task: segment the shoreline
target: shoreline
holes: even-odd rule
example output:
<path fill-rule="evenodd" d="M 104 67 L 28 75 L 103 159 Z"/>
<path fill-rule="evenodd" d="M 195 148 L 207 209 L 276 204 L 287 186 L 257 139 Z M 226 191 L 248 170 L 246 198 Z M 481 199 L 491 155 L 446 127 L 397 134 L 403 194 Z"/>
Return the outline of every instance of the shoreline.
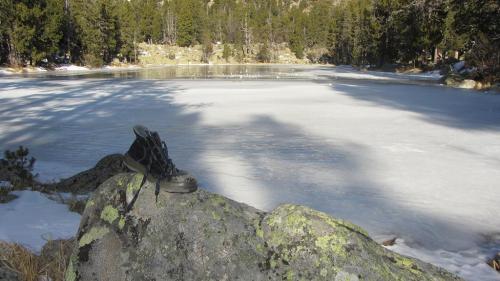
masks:
<path fill-rule="evenodd" d="M 453 74 L 441 75 L 439 70 L 424 71 L 414 68 L 403 71 L 361 67 L 349 65 L 317 64 L 283 63 L 216 63 L 212 64 L 200 63 L 193 64 L 125 64 L 118 66 L 109 65 L 96 68 L 71 65 L 60 65 L 51 69 L 40 67 L 26 67 L 22 68 L 0 67 L 0 77 L 23 77 L 58 76 L 85 75 L 134 72 L 190 67 L 213 68 L 231 67 L 236 68 L 256 67 L 269 68 L 283 68 L 311 70 L 311 73 L 292 72 L 283 74 L 278 72 L 275 76 L 268 74 L 253 74 L 237 72 L 215 74 L 187 75 L 180 75 L 166 78 L 171 79 L 252 79 L 261 79 L 265 80 L 272 79 L 289 80 L 304 79 L 327 78 L 354 80 L 366 80 L 371 81 L 416 84 L 424 83 L 437 84 L 451 88 L 466 89 L 472 89 L 477 91 L 499 93 L 500 89 L 499 85 L 493 85 L 469 79 L 462 79 Z"/>

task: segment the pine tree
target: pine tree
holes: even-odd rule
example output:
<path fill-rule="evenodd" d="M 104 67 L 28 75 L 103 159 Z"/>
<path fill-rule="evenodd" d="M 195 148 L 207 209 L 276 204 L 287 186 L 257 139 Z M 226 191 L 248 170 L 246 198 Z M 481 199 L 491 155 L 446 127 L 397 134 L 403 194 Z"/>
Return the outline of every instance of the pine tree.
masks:
<path fill-rule="evenodd" d="M 291 32 L 290 30 L 289 41 L 290 48 L 297 58 L 301 59 L 304 57 L 305 39 L 305 17 L 303 13 L 297 8 L 293 8 L 290 14 L 290 23 L 289 21 Z"/>
<path fill-rule="evenodd" d="M 180 46 L 190 46 L 195 43 L 196 37 L 195 26 L 193 13 L 195 8 L 193 0 L 184 0 L 180 1 L 178 9 L 177 32 L 177 44 Z"/>

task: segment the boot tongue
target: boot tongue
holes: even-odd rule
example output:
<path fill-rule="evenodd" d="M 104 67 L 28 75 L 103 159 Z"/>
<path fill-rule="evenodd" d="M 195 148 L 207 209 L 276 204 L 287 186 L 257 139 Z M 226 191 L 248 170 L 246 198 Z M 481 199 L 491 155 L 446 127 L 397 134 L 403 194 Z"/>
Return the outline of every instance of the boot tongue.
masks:
<path fill-rule="evenodd" d="M 168 153 L 168 149 L 166 143 L 162 141 L 159 135 L 156 131 L 152 131 L 154 132 L 151 132 L 150 137 L 154 146 L 153 150 L 154 150 L 155 155 L 156 154 L 158 153 L 162 155 L 157 155 L 161 157 L 155 157 L 157 161 L 161 161 L 160 165 L 161 165 L 162 172 L 166 174 L 162 176 L 166 176 L 170 178 L 178 174 L 178 171 L 173 163 L 173 161 L 169 158 Z"/>

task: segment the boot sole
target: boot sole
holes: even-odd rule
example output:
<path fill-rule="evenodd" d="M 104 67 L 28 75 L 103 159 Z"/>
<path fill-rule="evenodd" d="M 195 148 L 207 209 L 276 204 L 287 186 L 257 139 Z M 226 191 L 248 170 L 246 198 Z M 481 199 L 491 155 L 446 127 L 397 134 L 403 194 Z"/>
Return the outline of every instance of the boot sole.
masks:
<path fill-rule="evenodd" d="M 149 129 L 146 127 L 141 125 L 137 125 L 133 127 L 133 130 L 136 135 L 137 136 L 141 137 L 145 139 L 149 134 Z"/>
<path fill-rule="evenodd" d="M 184 181 L 191 176 L 187 175 L 188 174 L 175 177 L 174 176 L 174 180 L 168 181 L 166 180 L 160 180 L 160 189 L 172 193 L 189 193 L 193 192 L 197 190 L 197 184 L 195 179 L 191 177 L 191 182 Z M 124 160 L 124 164 L 131 170 L 138 173 L 145 175 L 147 174 L 147 170 L 145 166 L 136 161 L 131 157 L 125 153 Z M 158 181 L 154 176 L 148 175 L 146 180 L 154 184 Z M 185 180 L 175 180 L 176 178 L 180 178 Z"/>

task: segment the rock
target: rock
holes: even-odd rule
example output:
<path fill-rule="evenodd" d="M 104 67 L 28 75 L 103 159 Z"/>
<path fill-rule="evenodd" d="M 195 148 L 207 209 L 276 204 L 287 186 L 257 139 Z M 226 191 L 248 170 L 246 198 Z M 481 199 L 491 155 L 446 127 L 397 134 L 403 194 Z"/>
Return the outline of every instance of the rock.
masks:
<path fill-rule="evenodd" d="M 452 87 L 466 89 L 475 89 L 480 90 L 488 88 L 492 86 L 488 83 L 483 83 L 470 79 L 464 79 L 461 77 L 457 75 L 450 75 L 444 79 L 444 84 L 445 84 Z"/>
<path fill-rule="evenodd" d="M 476 81 L 475 81 L 471 79 L 465 79 L 460 83 L 458 87 L 460 88 L 467 89 L 475 89 L 476 87 Z"/>
<path fill-rule="evenodd" d="M 202 190 L 189 194 L 176 194 L 161 192 L 156 205 L 153 185 L 146 182 L 132 209 L 127 213 L 124 208 L 139 188 L 143 176 L 139 174 L 128 173 L 118 175 L 106 181 L 94 193 L 88 202 L 83 215 L 77 237 L 77 244 L 74 248 L 66 274 L 66 281 L 105 280 L 290 280 L 462 280 L 439 268 L 412 258 L 402 256 L 385 249 L 370 238 L 363 229 L 346 221 L 333 218 L 326 214 L 303 206 L 286 204 L 266 213 L 218 195 Z"/>
<path fill-rule="evenodd" d="M 123 165 L 123 155 L 119 154 L 112 154 L 103 158 L 97 163 L 95 167 L 77 174 L 71 177 L 52 184 L 45 184 L 44 189 L 55 190 L 61 192 L 86 193 L 86 192 L 95 190 L 100 185 L 108 179 L 117 174 L 130 171 Z"/>
<path fill-rule="evenodd" d="M 393 238 L 382 242 L 383 247 L 384 246 L 392 246 L 396 244 L 397 237 L 395 237 Z"/>
<path fill-rule="evenodd" d="M 445 77 L 443 82 L 444 82 L 445 85 L 453 87 L 459 87 L 463 79 L 460 78 L 455 75 L 450 75 L 446 77 Z"/>
<path fill-rule="evenodd" d="M 463 68 L 464 70 L 465 65 L 465 61 L 461 61 L 454 63 L 453 66 L 452 66 L 455 72 L 460 72 Z"/>

